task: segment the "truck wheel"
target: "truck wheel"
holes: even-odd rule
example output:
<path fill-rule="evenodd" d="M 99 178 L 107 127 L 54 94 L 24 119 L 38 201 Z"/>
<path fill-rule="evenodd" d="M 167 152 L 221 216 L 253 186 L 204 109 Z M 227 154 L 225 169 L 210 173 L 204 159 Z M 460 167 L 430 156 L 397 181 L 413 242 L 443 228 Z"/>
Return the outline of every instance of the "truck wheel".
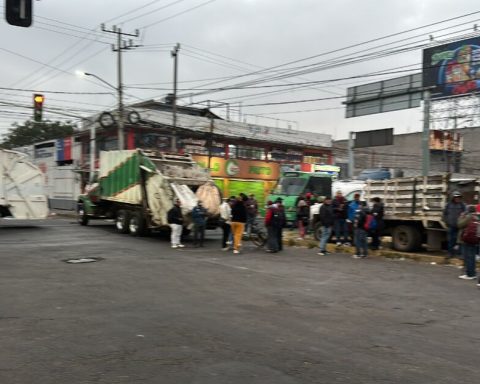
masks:
<path fill-rule="evenodd" d="M 84 226 L 88 225 L 89 219 L 89 218 L 84 208 L 83 204 L 78 204 L 77 211 L 77 221 L 80 225 Z"/>
<path fill-rule="evenodd" d="M 130 212 L 126 210 L 119 210 L 117 213 L 116 221 L 115 222 L 116 228 L 119 233 L 125 234 L 129 232 L 130 214 Z"/>
<path fill-rule="evenodd" d="M 129 227 L 130 234 L 134 236 L 145 236 L 147 233 L 147 229 L 146 222 L 143 216 L 140 212 L 134 212 L 130 218 Z"/>
<path fill-rule="evenodd" d="M 313 233 L 315 240 L 320 241 L 322 233 L 322 228 L 321 223 L 317 223 L 314 228 L 314 229 Z"/>
<path fill-rule="evenodd" d="M 394 249 L 401 251 L 409 252 L 418 249 L 421 245 L 421 236 L 419 232 L 416 227 L 405 225 L 399 225 L 393 229 L 392 238 Z"/>

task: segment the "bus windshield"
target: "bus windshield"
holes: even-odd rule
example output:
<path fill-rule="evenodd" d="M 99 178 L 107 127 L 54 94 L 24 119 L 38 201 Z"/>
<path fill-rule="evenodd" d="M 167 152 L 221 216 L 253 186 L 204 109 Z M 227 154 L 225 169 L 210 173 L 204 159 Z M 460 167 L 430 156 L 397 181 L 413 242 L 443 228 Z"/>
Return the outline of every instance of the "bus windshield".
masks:
<path fill-rule="evenodd" d="M 304 178 L 298 177 L 285 177 L 281 178 L 276 187 L 274 192 L 277 194 L 296 196 L 303 193 L 306 184 L 308 180 Z"/>

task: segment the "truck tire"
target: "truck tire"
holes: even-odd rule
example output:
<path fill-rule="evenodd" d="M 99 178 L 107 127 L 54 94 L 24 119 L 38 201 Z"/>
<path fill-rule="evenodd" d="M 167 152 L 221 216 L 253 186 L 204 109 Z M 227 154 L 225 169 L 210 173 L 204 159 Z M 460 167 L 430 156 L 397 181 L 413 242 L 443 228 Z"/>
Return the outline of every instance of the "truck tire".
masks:
<path fill-rule="evenodd" d="M 130 218 L 129 227 L 130 234 L 133 236 L 144 236 L 148 233 L 147 229 L 146 222 L 141 212 L 133 212 Z"/>
<path fill-rule="evenodd" d="M 89 218 L 86 212 L 82 203 L 79 203 L 77 209 L 77 221 L 80 225 L 84 226 L 88 225 L 89 219 Z"/>
<path fill-rule="evenodd" d="M 421 247 L 421 235 L 419 231 L 415 227 L 407 225 L 399 225 L 393 229 L 392 236 L 392 240 L 394 249 L 400 251 L 408 252 L 413 251 Z"/>
<path fill-rule="evenodd" d="M 129 233 L 129 225 L 131 218 L 130 212 L 127 210 L 119 210 L 117 213 L 117 218 L 116 216 L 115 224 L 116 228 L 119 233 L 125 234 Z"/>

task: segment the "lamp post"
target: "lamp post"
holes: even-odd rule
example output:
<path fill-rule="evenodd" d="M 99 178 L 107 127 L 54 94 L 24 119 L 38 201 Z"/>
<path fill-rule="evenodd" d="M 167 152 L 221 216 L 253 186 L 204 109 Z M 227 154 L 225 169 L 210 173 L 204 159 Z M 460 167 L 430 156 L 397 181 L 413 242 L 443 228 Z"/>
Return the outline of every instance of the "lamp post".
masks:
<path fill-rule="evenodd" d="M 119 113 L 118 122 L 118 149 L 121 150 L 125 149 L 124 140 L 124 123 L 123 98 L 122 85 L 120 82 L 118 87 L 116 87 L 100 77 L 92 73 L 82 72 L 78 73 L 85 76 L 91 76 L 95 78 L 101 82 L 105 84 L 116 91 L 118 95 L 118 115 Z"/>

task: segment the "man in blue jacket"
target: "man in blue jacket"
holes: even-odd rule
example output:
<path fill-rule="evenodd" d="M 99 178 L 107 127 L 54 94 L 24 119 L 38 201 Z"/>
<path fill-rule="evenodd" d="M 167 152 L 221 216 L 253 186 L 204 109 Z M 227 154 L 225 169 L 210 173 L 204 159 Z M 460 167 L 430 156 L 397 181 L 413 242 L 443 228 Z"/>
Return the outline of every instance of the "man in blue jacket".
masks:
<path fill-rule="evenodd" d="M 192 219 L 194 226 L 194 247 L 199 247 L 197 246 L 203 247 L 206 223 L 207 211 L 203 206 L 201 201 L 199 200 L 197 204 L 192 211 Z"/>
<path fill-rule="evenodd" d="M 355 192 L 354 196 L 354 200 L 353 200 L 348 203 L 347 214 L 347 220 L 348 228 L 354 245 L 355 243 L 356 245 L 354 226 L 353 224 L 355 220 L 355 218 L 357 211 L 360 207 L 360 194 Z"/>

